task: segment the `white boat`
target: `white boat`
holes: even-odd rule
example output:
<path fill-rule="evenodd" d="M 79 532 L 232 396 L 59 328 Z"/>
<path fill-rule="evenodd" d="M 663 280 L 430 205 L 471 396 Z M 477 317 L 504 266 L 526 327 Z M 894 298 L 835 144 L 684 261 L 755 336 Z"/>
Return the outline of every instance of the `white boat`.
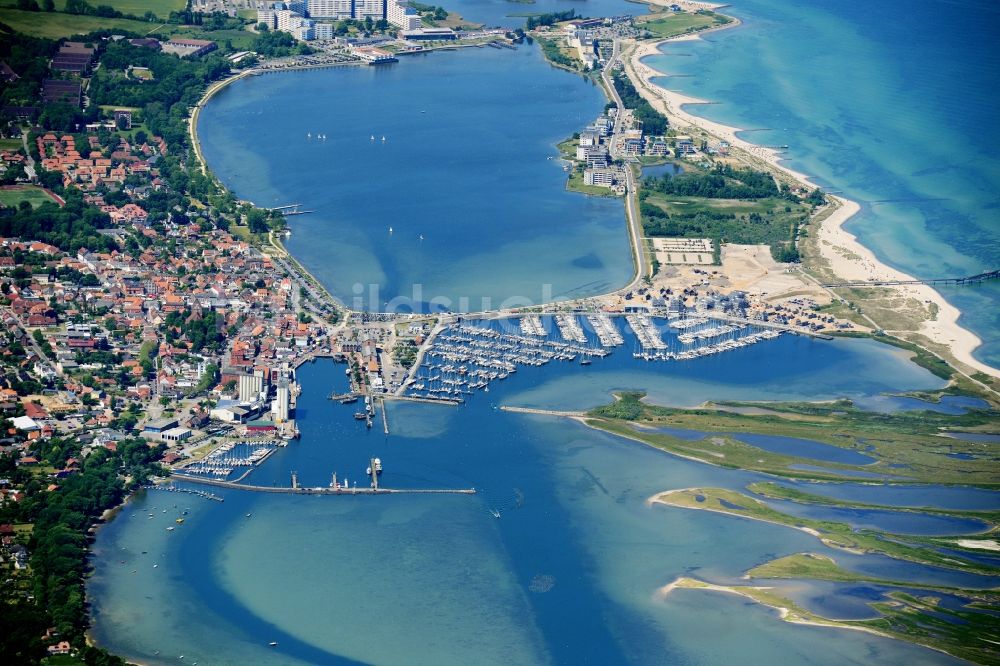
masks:
<path fill-rule="evenodd" d="M 373 135 L 371 135 L 370 139 L 371 141 L 375 141 L 375 136 Z"/>
<path fill-rule="evenodd" d="M 382 142 L 385 142 L 386 140 L 386 138 L 383 134 L 381 141 L 382 139 Z"/>
<path fill-rule="evenodd" d="M 311 133 L 307 132 L 307 138 L 312 138 L 312 137 Z"/>

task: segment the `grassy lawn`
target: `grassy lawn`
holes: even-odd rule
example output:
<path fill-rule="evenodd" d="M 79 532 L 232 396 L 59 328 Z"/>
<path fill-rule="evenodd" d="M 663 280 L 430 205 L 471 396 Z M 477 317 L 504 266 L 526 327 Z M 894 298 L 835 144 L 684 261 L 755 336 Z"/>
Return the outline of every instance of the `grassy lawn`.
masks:
<path fill-rule="evenodd" d="M 45 202 L 54 202 L 41 188 L 34 186 L 18 186 L 18 189 L 0 189 L 0 203 L 5 207 L 14 207 L 23 201 L 27 201 L 31 203 L 34 208 Z"/>
<path fill-rule="evenodd" d="M 104 29 L 128 31 L 141 34 L 147 33 L 158 25 L 146 22 L 123 19 L 112 19 L 90 16 L 78 16 L 55 12 L 51 13 L 22 11 L 6 7 L 0 7 L 0 21 L 17 31 L 32 36 L 53 39 L 57 39 Z"/>
<path fill-rule="evenodd" d="M 24 147 L 21 139 L 17 138 L 5 138 L 0 140 L 0 150 L 16 150 Z"/>
<path fill-rule="evenodd" d="M 637 21 L 640 27 L 649 31 L 659 38 L 664 39 L 691 32 L 698 31 L 717 25 L 721 25 L 729 22 L 729 20 L 717 14 L 710 12 L 702 13 L 675 13 L 641 22 Z"/>
<path fill-rule="evenodd" d="M 91 5 L 106 5 L 124 13 L 139 16 L 143 15 L 150 10 L 160 18 L 167 18 L 172 11 L 184 10 L 186 4 L 185 0 L 95 0 Z M 55 7 L 57 11 L 63 11 L 67 0 L 55 0 Z M 0 0 L 0 6 L 16 7 L 16 0 Z"/>
<path fill-rule="evenodd" d="M 791 239 L 797 224 L 801 224 L 809 218 L 809 206 L 776 197 L 748 200 L 695 197 L 659 193 L 650 189 L 641 198 L 644 227 L 648 236 L 718 237 L 725 242 L 774 245 L 786 242 Z M 665 214 L 654 215 L 658 209 Z"/>
<path fill-rule="evenodd" d="M 202 39 L 214 41 L 222 48 L 227 40 L 231 42 L 233 47 L 238 50 L 248 50 L 255 37 L 254 33 L 242 30 L 227 30 L 205 31 L 196 26 L 175 26 L 166 26 L 157 32 L 168 34 L 172 37 L 195 39 Z"/>
<path fill-rule="evenodd" d="M 196 26 L 167 25 L 128 19 L 109 19 L 91 16 L 80 16 L 54 12 L 31 12 L 14 9 L 7 6 L 0 6 L 0 23 L 4 23 L 19 32 L 33 36 L 52 39 L 58 39 L 105 29 L 126 31 L 143 35 L 153 32 L 164 37 L 176 37 L 213 40 L 222 46 L 228 40 L 232 42 L 234 48 L 246 50 L 255 36 L 250 32 L 239 30 L 206 31 Z"/>
<path fill-rule="evenodd" d="M 573 170 L 570 174 L 567 184 L 567 189 L 573 191 L 595 196 L 616 196 L 610 188 L 587 185 L 584 182 L 583 173 Z"/>

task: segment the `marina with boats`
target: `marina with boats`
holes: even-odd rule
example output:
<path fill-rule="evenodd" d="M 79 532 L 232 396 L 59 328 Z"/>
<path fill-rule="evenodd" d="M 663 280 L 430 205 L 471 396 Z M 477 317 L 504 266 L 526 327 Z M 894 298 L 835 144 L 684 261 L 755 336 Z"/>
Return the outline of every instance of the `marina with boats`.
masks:
<path fill-rule="evenodd" d="M 183 467 L 183 474 L 220 479 L 227 479 L 235 472 L 241 468 L 245 468 L 244 472 L 240 479 L 244 478 L 253 468 L 263 463 L 277 448 L 287 446 L 287 441 L 283 440 L 263 439 L 245 439 L 224 442 L 203 458 Z"/>
<path fill-rule="evenodd" d="M 649 361 L 682 361 L 738 349 L 779 337 L 780 331 L 740 322 L 721 322 L 702 317 L 672 320 L 643 313 L 632 313 L 616 316 L 606 313 L 580 315 L 560 313 L 552 315 L 531 314 L 514 318 L 516 323 L 506 319 L 447 325 L 428 342 L 418 365 L 403 385 L 400 395 L 434 401 L 462 402 L 477 391 L 488 392 L 490 383 L 508 378 L 521 366 L 540 366 L 556 361 L 578 362 L 585 366 L 612 353 L 614 348 L 624 345 L 625 341 L 618 319 L 623 319 L 636 340 L 633 358 Z"/>

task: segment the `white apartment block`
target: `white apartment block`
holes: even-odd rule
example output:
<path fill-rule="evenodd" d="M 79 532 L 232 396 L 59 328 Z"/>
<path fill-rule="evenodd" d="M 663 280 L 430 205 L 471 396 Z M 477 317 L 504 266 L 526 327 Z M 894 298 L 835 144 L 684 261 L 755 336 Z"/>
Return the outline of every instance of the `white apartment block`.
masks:
<path fill-rule="evenodd" d="M 353 17 L 354 7 L 354 0 L 308 0 L 307 5 L 307 12 L 310 17 L 331 18 L 345 19 Z"/>
<path fill-rule="evenodd" d="M 334 26 L 333 24 L 325 23 L 316 23 L 314 26 L 315 39 L 320 40 L 331 40 L 335 38 Z"/>
<path fill-rule="evenodd" d="M 276 11 L 272 9 L 262 9 L 258 11 L 257 22 L 266 24 L 272 30 L 276 28 L 277 22 Z"/>
<path fill-rule="evenodd" d="M 370 17 L 374 20 L 382 20 L 385 16 L 385 0 L 354 0 L 354 18 L 360 20 Z"/>
<path fill-rule="evenodd" d="M 587 185 L 602 187 L 612 187 L 614 183 L 615 174 L 613 170 L 609 169 L 602 169 L 597 168 L 593 169 L 586 169 L 584 172 L 584 183 Z"/>
<path fill-rule="evenodd" d="M 419 14 L 409 6 L 408 0 L 386 0 L 386 19 L 392 24 L 404 30 L 415 30 L 420 28 L 422 24 Z"/>
<path fill-rule="evenodd" d="M 290 32 L 299 27 L 304 19 L 302 14 L 289 10 L 278 10 L 275 12 L 276 18 L 276 29 L 280 31 Z"/>

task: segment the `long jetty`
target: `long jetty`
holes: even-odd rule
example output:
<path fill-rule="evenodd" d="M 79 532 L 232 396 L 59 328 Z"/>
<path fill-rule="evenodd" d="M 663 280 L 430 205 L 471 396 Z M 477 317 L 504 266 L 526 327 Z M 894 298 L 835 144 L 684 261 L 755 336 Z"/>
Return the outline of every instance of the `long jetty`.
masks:
<path fill-rule="evenodd" d="M 214 479 L 195 477 L 174 473 L 171 477 L 177 480 L 231 489 L 256 492 L 284 494 L 317 495 L 374 495 L 397 494 L 449 494 L 472 495 L 477 492 L 474 488 L 466 489 L 423 489 L 365 488 L 303 487 L 259 486 Z"/>
<path fill-rule="evenodd" d="M 503 405 L 500 408 L 501 411 L 516 413 L 530 414 L 552 416 L 570 418 L 578 418 L 586 416 L 585 412 L 575 411 L 552 410 Z"/>
<path fill-rule="evenodd" d="M 949 278 L 916 279 L 912 280 L 883 280 L 828 283 L 821 285 L 826 288 L 869 287 L 906 285 L 954 285 L 975 284 L 1000 278 L 1000 269 L 970 276 Z"/>

